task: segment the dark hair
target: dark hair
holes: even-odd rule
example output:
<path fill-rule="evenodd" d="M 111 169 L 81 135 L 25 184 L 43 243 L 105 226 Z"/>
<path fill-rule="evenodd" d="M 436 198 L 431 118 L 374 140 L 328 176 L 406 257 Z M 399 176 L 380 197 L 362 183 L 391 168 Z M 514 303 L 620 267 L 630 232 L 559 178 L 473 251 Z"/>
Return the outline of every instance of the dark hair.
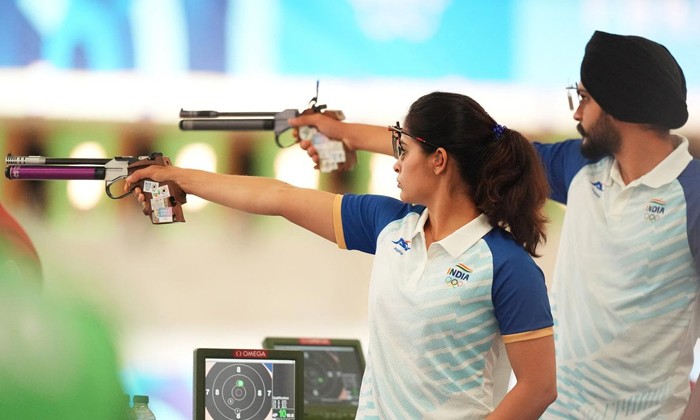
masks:
<path fill-rule="evenodd" d="M 461 176 L 470 189 L 469 193 L 479 210 L 486 215 L 492 225 L 508 229 L 518 243 L 522 244 L 531 256 L 539 256 L 536 252 L 537 245 L 546 240 L 545 226 L 548 220 L 543 209 L 549 194 L 548 182 L 541 162 L 534 148 L 525 137 L 516 131 L 505 128 L 498 137 L 494 119 L 475 101 L 468 96 L 442 92 L 434 92 L 420 98 L 411 105 L 404 124 L 411 133 L 444 148 L 456 162 Z M 437 149 L 424 143 L 419 143 L 426 152 L 433 152 Z"/>

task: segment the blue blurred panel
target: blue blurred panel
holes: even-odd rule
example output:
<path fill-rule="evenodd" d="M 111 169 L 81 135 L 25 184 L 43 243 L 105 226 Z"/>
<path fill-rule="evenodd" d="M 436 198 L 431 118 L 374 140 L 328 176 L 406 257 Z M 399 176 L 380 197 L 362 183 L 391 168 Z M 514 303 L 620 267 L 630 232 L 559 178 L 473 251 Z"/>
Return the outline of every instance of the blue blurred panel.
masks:
<path fill-rule="evenodd" d="M 512 0 L 482 1 L 452 1 L 439 15 L 430 14 L 429 2 L 405 4 L 400 11 L 383 10 L 381 17 L 376 15 L 381 8 L 375 7 L 376 11 L 358 10 L 349 1 L 301 0 L 292 2 L 280 2 L 282 13 L 279 44 L 279 72 L 283 74 L 303 74 L 353 77 L 362 76 L 434 77 L 457 75 L 473 79 L 505 80 L 511 78 L 513 61 L 512 32 Z M 380 28 L 381 21 L 388 22 L 387 26 L 401 31 L 395 36 L 384 35 L 384 39 L 372 38 L 368 27 Z M 424 25 L 436 25 L 436 32 L 427 38 L 415 40 L 412 31 L 421 31 Z"/>
<path fill-rule="evenodd" d="M 17 7 L 15 3 L 11 1 L 0 1 L 0 66 L 23 66 L 39 59 L 41 48 L 41 41 L 40 36 Z"/>
<path fill-rule="evenodd" d="M 184 0 L 188 34 L 189 60 L 189 70 L 224 72 L 226 60 L 225 43 L 225 20 L 227 8 L 227 0 Z"/>
<path fill-rule="evenodd" d="M 514 70 L 513 79 L 517 82 L 551 87 L 552 85 L 563 86 L 578 82 L 580 65 L 582 60 L 586 43 L 593 32 L 583 28 L 577 22 L 584 17 L 581 17 L 581 0 L 558 1 L 546 0 L 520 0 L 514 7 L 517 18 L 514 23 Z"/>
<path fill-rule="evenodd" d="M 697 52 L 697 44 L 700 39 L 700 26 L 696 25 L 700 17 L 700 0 L 638 2 L 633 7 L 631 2 L 616 2 L 572 0 L 564 2 L 549 0 L 518 0 L 515 6 L 515 41 L 516 71 L 514 81 L 547 85 L 555 82 L 561 85 L 573 83 L 579 79 L 580 67 L 587 43 L 596 29 L 616 34 L 642 36 L 662 44 L 668 48 L 684 70 L 688 86 L 697 86 L 700 82 L 700 56 Z"/>
<path fill-rule="evenodd" d="M 629 2 L 530 0 L 414 0 L 409 2 L 354 0 L 0 0 L 0 66 L 24 66 L 42 57 L 60 68 L 82 68 L 94 70 L 133 69 L 164 73 L 190 70 L 254 74 L 268 74 L 351 77 L 392 77 L 431 78 L 451 75 L 478 80 L 491 80 L 543 85 L 571 83 L 578 79 L 578 70 L 586 43 L 596 28 L 615 33 L 642 35 L 666 45 L 684 68 L 689 86 L 700 84 L 700 54 L 696 53 L 700 32 L 700 0 L 682 0 L 671 2 L 642 2 L 631 8 Z"/>
<path fill-rule="evenodd" d="M 44 35 L 43 58 L 60 68 L 84 68 L 94 70 L 112 70 L 133 68 L 133 51 L 130 22 L 127 14 L 133 0 L 70 0 L 64 17 L 59 26 L 53 31 Z M 31 12 L 39 15 L 43 12 L 39 6 L 33 6 L 37 9 Z M 30 3 L 35 5 L 39 3 Z"/>
<path fill-rule="evenodd" d="M 187 14 L 182 0 L 137 0 L 133 2 L 129 13 L 132 30 L 132 41 L 134 48 L 134 69 L 141 72 L 153 74 L 166 74 L 174 72 L 182 72 L 188 70 L 190 66 L 190 57 L 188 45 L 188 33 Z"/>

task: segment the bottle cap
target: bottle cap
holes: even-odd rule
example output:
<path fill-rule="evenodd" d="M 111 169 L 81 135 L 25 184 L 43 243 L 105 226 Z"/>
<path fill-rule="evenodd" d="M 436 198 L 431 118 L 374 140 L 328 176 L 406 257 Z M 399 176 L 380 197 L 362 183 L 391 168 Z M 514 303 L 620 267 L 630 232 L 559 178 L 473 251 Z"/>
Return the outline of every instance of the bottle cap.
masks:
<path fill-rule="evenodd" d="M 149 401 L 149 397 L 144 395 L 134 395 L 133 399 L 134 403 L 148 403 Z"/>

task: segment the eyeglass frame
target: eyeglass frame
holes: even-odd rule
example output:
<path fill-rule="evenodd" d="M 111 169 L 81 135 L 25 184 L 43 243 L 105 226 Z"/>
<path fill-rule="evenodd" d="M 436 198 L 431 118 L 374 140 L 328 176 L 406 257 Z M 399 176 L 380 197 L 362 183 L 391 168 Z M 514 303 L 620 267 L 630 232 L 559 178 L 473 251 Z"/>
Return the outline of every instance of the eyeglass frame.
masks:
<path fill-rule="evenodd" d="M 394 157 L 398 160 L 405 153 L 405 149 L 401 145 L 400 141 L 402 135 L 406 135 L 412 138 L 421 143 L 423 143 L 433 147 L 437 149 L 443 147 L 434 144 L 427 141 L 422 138 L 412 134 L 402 129 L 400 125 L 399 121 L 397 121 L 395 126 L 388 126 L 388 131 L 392 132 L 392 146 Z"/>
<path fill-rule="evenodd" d="M 575 108 L 573 103 L 573 99 L 571 94 L 571 90 L 575 90 L 578 97 L 578 103 L 582 102 L 583 99 L 581 95 L 581 92 L 588 92 L 584 89 L 579 88 L 580 84 L 578 82 L 572 85 L 564 87 L 567 91 L 567 97 L 570 110 L 574 112 Z"/>

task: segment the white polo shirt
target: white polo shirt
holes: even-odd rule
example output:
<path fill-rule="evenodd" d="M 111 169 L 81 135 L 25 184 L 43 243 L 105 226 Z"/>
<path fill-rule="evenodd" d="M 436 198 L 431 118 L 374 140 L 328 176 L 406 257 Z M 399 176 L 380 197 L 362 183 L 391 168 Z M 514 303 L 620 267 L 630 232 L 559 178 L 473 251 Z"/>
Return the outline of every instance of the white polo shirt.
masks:
<path fill-rule="evenodd" d="M 423 206 L 413 206 L 388 197 L 347 195 L 336 197 L 334 217 L 337 244 L 342 248 L 353 249 L 375 255 L 369 294 L 369 315 L 370 339 L 366 369 L 361 388 L 357 419 L 483 419 L 492 411 L 493 366 L 503 343 L 532 339 L 552 335 L 552 321 L 543 274 L 526 251 L 504 230 L 492 227 L 485 216 L 481 215 L 446 238 L 434 243 L 426 250 L 423 228 L 429 213 Z"/>
<path fill-rule="evenodd" d="M 687 139 L 678 137 L 680 145 L 652 171 L 626 186 L 622 180 L 617 162 L 610 156 L 598 161 L 585 160 L 580 153 L 581 140 L 535 145 L 546 167 L 554 199 L 567 205 L 551 296 L 556 332 L 558 399 L 546 412 L 542 419 L 636 419 L 678 419 L 687 403 L 690 391 L 688 377 L 693 361 L 693 347 L 698 336 L 698 268 L 700 264 L 700 162 L 689 155 Z"/>

